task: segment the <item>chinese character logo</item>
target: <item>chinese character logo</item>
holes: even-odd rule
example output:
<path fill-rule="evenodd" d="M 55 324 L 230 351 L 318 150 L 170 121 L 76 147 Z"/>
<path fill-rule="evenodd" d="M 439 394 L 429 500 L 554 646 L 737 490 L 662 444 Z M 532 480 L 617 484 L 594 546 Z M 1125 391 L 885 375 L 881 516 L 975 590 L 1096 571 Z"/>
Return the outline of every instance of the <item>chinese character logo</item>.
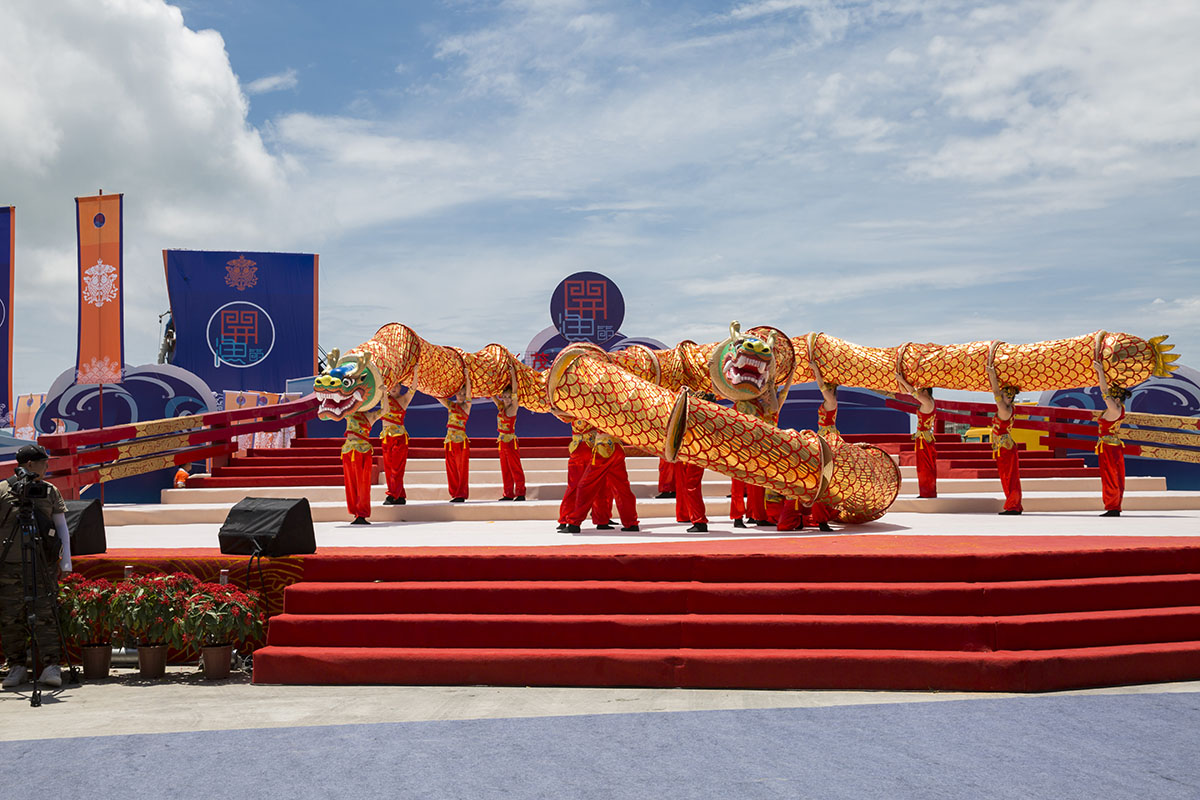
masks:
<path fill-rule="evenodd" d="M 227 275 L 225 281 L 228 286 L 235 288 L 239 291 L 244 291 L 248 288 L 256 286 L 257 282 L 256 270 L 257 270 L 256 262 L 246 259 L 244 255 L 227 263 Z"/>
<path fill-rule="evenodd" d="M 119 289 L 117 271 L 113 266 L 106 264 L 99 258 L 96 264 L 84 271 L 83 284 L 84 282 L 83 297 L 84 301 L 99 308 L 116 299 Z"/>
<path fill-rule="evenodd" d="M 265 360 L 273 348 L 275 337 L 273 321 L 264 309 L 253 303 L 235 301 L 219 308 L 211 317 L 208 325 L 207 338 L 210 350 L 214 357 L 214 368 L 223 365 L 239 368 L 255 366 Z"/>
<path fill-rule="evenodd" d="M 580 272 L 569 276 L 560 283 L 551 298 L 551 318 L 559 334 L 568 341 L 587 341 L 602 344 L 616 337 L 618 328 L 624 317 L 624 300 L 619 290 L 611 280 L 600 274 L 592 272 Z"/>

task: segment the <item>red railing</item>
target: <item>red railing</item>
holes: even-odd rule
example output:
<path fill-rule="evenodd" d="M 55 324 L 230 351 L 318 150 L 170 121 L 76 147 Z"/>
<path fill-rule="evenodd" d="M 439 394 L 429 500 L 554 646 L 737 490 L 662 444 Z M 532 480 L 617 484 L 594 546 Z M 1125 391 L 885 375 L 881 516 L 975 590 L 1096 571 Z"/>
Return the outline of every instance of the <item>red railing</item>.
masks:
<path fill-rule="evenodd" d="M 1189 417 L 1131 413 L 1126 416 L 1119 434 L 1125 445 L 1125 455 L 1200 463 L 1200 417 Z M 1094 450 L 1098 436 L 1098 421 L 1101 411 L 1017 404 L 1014 409 L 1014 427 L 1045 432 L 1041 440 L 1044 445 L 1056 450 Z M 939 420 L 981 426 L 991 426 L 995 411 L 992 404 L 937 400 L 936 412 Z M 904 394 L 886 400 L 887 407 L 915 414 L 918 406 L 916 399 Z"/>
<path fill-rule="evenodd" d="M 318 402 L 314 396 L 287 403 L 140 422 L 112 427 L 38 436 L 38 442 L 51 455 L 47 477 L 68 498 L 77 498 L 82 487 L 212 458 L 219 464 L 238 449 L 236 438 L 248 434 L 272 432 L 298 426 L 316 417 Z M 15 463 L 0 464 L 0 474 L 10 474 Z"/>

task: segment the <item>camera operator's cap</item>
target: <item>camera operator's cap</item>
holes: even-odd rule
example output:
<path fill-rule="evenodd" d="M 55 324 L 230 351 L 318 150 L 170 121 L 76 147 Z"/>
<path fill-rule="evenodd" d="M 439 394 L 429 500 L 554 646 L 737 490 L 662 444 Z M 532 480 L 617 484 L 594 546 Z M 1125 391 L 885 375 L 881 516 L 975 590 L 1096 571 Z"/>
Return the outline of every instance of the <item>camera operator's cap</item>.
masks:
<path fill-rule="evenodd" d="M 25 445 L 18 450 L 15 455 L 15 459 L 18 464 L 25 464 L 36 461 L 45 460 L 49 458 L 48 453 L 41 447 L 37 445 Z"/>

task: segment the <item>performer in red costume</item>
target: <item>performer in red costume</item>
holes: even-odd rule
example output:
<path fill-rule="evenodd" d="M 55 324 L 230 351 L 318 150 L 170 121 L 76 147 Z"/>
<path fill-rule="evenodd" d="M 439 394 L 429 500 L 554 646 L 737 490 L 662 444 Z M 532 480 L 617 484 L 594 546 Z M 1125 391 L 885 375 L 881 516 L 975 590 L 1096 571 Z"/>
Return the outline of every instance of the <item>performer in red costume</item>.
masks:
<path fill-rule="evenodd" d="M 997 408 L 991 431 L 991 444 L 1005 498 L 1004 508 L 999 514 L 1004 515 L 1020 515 L 1023 509 L 1019 469 L 1019 458 L 1016 444 L 1011 435 L 1015 399 L 1020 390 L 1013 386 L 1000 386 L 990 353 L 987 369 Z"/>
<path fill-rule="evenodd" d="M 766 389 L 761 396 L 749 401 L 737 401 L 734 406 L 736 410 L 777 426 L 783 404 L 791 387 L 790 383 L 785 384 L 777 391 L 771 390 L 775 385 L 775 366 L 772 366 Z M 765 496 L 765 488 L 750 484 L 744 484 L 746 495 L 746 508 L 749 523 L 759 526 L 775 524 L 778 518 L 769 511 Z M 740 516 L 734 518 L 734 527 L 746 527 L 740 523 Z M 736 496 L 737 488 L 735 480 L 732 493 Z M 731 517 L 733 507 L 731 502 Z"/>
<path fill-rule="evenodd" d="M 816 502 L 809 508 L 802 507 L 795 499 L 785 498 L 781 507 L 777 529 L 783 531 L 798 530 L 803 529 L 806 517 L 809 524 L 815 524 L 822 532 L 833 532 L 829 521 L 836 518 L 836 512 L 825 502 Z M 836 426 L 837 408 L 836 385 L 824 383 L 818 364 L 814 361 L 809 364 L 823 398 L 823 402 L 818 408 L 818 424 L 817 433 L 832 446 L 842 445 L 842 439 Z"/>
<path fill-rule="evenodd" d="M 913 435 L 915 460 L 918 479 L 919 497 L 926 498 L 937 498 L 937 465 L 936 442 L 934 430 L 936 422 L 935 404 L 932 388 L 915 389 L 905 378 L 901 371 L 897 371 L 896 380 L 901 387 L 918 401 L 917 422 L 916 431 Z"/>
<path fill-rule="evenodd" d="M 469 495 L 469 474 L 470 442 L 465 430 L 471 407 L 469 388 L 465 386 L 453 398 L 438 398 L 439 402 L 448 409 L 447 433 L 444 440 L 445 460 L 448 488 L 452 503 L 464 502 Z"/>
<path fill-rule="evenodd" d="M 745 529 L 746 525 L 742 518 L 747 512 L 747 497 L 750 486 L 744 482 L 734 478 L 731 482 L 730 509 L 729 515 L 734 527 Z"/>
<path fill-rule="evenodd" d="M 675 465 L 676 491 L 676 513 L 678 522 L 691 522 L 692 526 L 688 528 L 688 532 L 707 532 L 708 520 L 702 491 L 703 467 L 677 461 Z"/>
<path fill-rule="evenodd" d="M 566 532 L 568 528 L 568 519 L 575 506 L 579 483 L 592 459 L 594 431 L 589 424 L 581 420 L 570 421 L 572 432 L 572 438 L 568 447 L 569 453 L 566 490 L 559 510 L 557 532 Z M 606 487 L 599 492 L 592 504 L 592 521 L 599 530 L 611 530 L 611 496 Z"/>
<path fill-rule="evenodd" d="M 498 445 L 503 487 L 502 501 L 525 501 L 526 486 L 515 428 L 516 418 L 519 406 L 510 384 L 498 397 L 492 398 L 498 409 L 497 419 Z"/>
<path fill-rule="evenodd" d="M 607 487 L 614 497 L 622 525 L 622 531 L 639 531 L 635 499 L 630 486 L 625 461 L 625 455 L 619 440 L 607 434 L 597 430 L 592 449 L 592 459 L 579 482 L 575 495 L 574 508 L 568 515 L 566 529 L 567 533 L 580 533 L 579 527 L 597 497 Z"/>
<path fill-rule="evenodd" d="M 382 441 L 383 449 L 383 459 L 387 492 L 383 505 L 406 505 L 406 494 L 404 486 L 404 477 L 409 447 L 408 436 L 404 423 L 406 411 L 415 393 L 416 374 L 414 369 L 409 388 L 405 391 L 403 385 L 397 384 L 386 396 L 384 402 Z"/>
<path fill-rule="evenodd" d="M 676 465 L 660 457 L 659 462 L 658 492 L 656 499 L 676 498 Z"/>
<path fill-rule="evenodd" d="M 347 506 L 349 513 L 354 516 L 352 525 L 366 525 L 371 512 L 371 496 L 373 457 L 373 449 L 370 439 L 370 429 L 379 416 L 378 410 L 370 413 L 357 412 L 346 419 L 346 438 L 341 450 Z"/>
<path fill-rule="evenodd" d="M 1125 486 L 1124 445 L 1118 434 L 1126 413 L 1125 402 L 1130 393 L 1122 387 L 1110 387 L 1103 370 L 1103 362 L 1097 361 L 1095 365 L 1098 378 L 1098 384 L 1107 408 L 1098 420 L 1099 428 L 1096 449 L 1102 482 L 1102 495 L 1105 511 L 1100 515 L 1106 517 L 1116 517 L 1121 515 L 1121 508 Z"/>

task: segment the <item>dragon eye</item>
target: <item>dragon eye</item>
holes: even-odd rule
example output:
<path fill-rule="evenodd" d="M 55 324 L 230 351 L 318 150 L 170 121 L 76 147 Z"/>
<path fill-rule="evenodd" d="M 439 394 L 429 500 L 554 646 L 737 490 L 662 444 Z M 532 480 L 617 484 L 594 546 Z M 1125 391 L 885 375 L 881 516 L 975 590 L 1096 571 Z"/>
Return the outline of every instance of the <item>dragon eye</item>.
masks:
<path fill-rule="evenodd" d="M 347 378 L 343 378 L 342 383 L 343 387 L 350 388 L 354 383 L 353 379 Z"/>

